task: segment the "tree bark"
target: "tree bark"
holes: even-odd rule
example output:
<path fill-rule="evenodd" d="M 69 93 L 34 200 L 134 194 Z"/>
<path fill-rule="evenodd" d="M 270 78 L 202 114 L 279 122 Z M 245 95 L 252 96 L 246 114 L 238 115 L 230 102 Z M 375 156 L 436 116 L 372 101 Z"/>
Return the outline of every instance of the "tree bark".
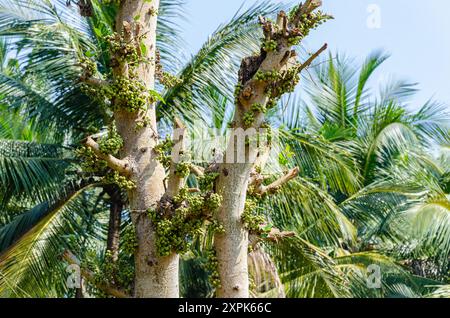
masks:
<path fill-rule="evenodd" d="M 117 262 L 119 255 L 120 233 L 122 216 L 123 204 L 119 188 L 114 185 L 104 186 L 105 191 L 109 195 L 110 199 L 110 216 L 109 221 L 107 241 L 107 245 L 106 250 L 110 253 L 112 258 L 112 262 Z"/>
<path fill-rule="evenodd" d="M 223 167 L 221 174 L 217 183 L 217 192 L 222 195 L 224 203 L 220 209 L 217 216 L 218 221 L 223 225 L 225 232 L 215 236 L 214 244 L 219 267 L 218 269 L 221 282 L 221 286 L 217 290 L 217 296 L 221 298 L 249 298 L 248 253 L 248 232 L 244 227 L 241 218 L 245 203 L 248 184 L 248 180 L 247 176 L 250 172 L 252 166 L 248 164 L 240 164 L 237 166 L 230 166 L 235 164 L 230 164 Z"/>
<path fill-rule="evenodd" d="M 165 171 L 161 164 L 156 160 L 156 154 L 153 149 L 157 144 L 158 140 L 155 106 L 150 104 L 146 115 L 150 123 L 146 127 L 136 130 L 136 122 L 142 119 L 143 114 L 124 110 L 115 111 L 114 115 L 118 131 L 124 142 L 122 156 L 127 159 L 130 170 L 130 177 L 137 187 L 129 192 L 130 209 L 133 222 L 135 226 L 138 246 L 135 256 L 135 285 L 134 296 L 140 298 L 179 298 L 178 273 L 178 255 L 174 254 L 167 257 L 159 257 L 155 244 L 155 234 L 150 219 L 147 214 L 148 209 L 155 208 L 165 191 L 164 186 Z M 155 63 L 156 41 L 157 11 L 159 4 L 159 0 L 146 1 L 142 0 L 123 0 L 116 20 L 116 31 L 121 34 L 124 30 L 124 23 L 134 26 L 140 25 L 141 33 L 147 35 L 141 40 L 147 49 L 146 54 L 151 63 L 141 63 L 136 70 L 137 78 L 144 83 L 148 89 L 153 89 L 155 84 Z"/>
<path fill-rule="evenodd" d="M 290 21 L 287 14 L 282 11 L 278 15 L 276 23 L 262 17 L 260 19 L 264 34 L 265 42 L 259 55 L 245 58 L 242 62 L 239 74 L 239 80 L 236 98 L 236 109 L 233 124 L 234 131 L 229 141 L 225 155 L 225 162 L 219 166 L 219 176 L 216 182 L 216 191 L 222 195 L 223 200 L 217 216 L 218 221 L 223 225 L 225 232 L 215 234 L 214 245 L 218 262 L 218 269 L 221 285 L 217 290 L 217 296 L 223 298 L 249 298 L 248 254 L 248 243 L 249 232 L 244 226 L 242 220 L 252 169 L 257 165 L 258 157 L 264 156 L 264 150 L 253 142 L 245 143 L 245 135 L 256 136 L 263 125 L 267 108 L 275 103 L 286 92 L 294 89 L 299 79 L 299 73 L 305 68 L 326 49 L 326 44 L 302 64 L 298 63 L 296 54 L 292 47 L 297 39 L 302 40 L 309 30 L 321 23 L 311 23 L 311 20 L 321 21 L 328 18 L 321 14 L 314 16 L 310 14 L 321 5 L 321 0 L 307 0 L 304 4 L 300 5 Z M 298 169 L 293 169 L 283 177 L 267 187 L 261 185 L 258 189 L 261 195 L 270 194 L 285 183 L 298 175 Z M 241 136 L 241 143 L 235 139 L 234 135 Z"/>

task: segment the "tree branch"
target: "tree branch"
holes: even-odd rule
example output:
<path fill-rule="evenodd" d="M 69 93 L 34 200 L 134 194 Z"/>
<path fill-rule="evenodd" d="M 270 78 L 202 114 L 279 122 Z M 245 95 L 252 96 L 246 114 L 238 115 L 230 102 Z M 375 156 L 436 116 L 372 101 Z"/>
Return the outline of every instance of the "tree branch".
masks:
<path fill-rule="evenodd" d="M 96 282 L 94 273 L 89 270 L 81 268 L 81 274 L 86 280 L 95 285 L 95 287 L 109 295 L 113 296 L 117 298 L 130 298 L 130 295 L 119 289 L 114 286 L 104 283 L 100 283 Z M 64 260 L 71 265 L 75 265 L 80 266 L 80 262 L 74 254 L 67 250 L 66 250 L 63 255 Z"/>
<path fill-rule="evenodd" d="M 83 77 L 82 76 L 81 81 L 89 85 L 94 86 L 101 87 L 108 86 L 110 83 L 108 81 L 93 77 Z"/>
<path fill-rule="evenodd" d="M 260 185 L 260 186 L 255 188 L 254 192 L 261 195 L 272 194 L 279 190 L 282 186 L 298 176 L 299 172 L 299 168 L 297 166 L 296 168 L 292 169 L 286 173 L 286 174 L 269 185 L 267 186 Z"/>
<path fill-rule="evenodd" d="M 254 248 L 259 242 L 264 241 L 273 243 L 277 243 L 286 238 L 294 237 L 298 234 L 292 231 L 281 231 L 277 228 L 272 228 L 270 232 L 265 235 L 264 237 L 259 234 L 255 234 L 255 233 L 249 235 L 249 244 Z M 263 234 L 264 230 L 265 229 L 263 229 L 265 225 L 261 225 L 260 229 Z"/>
<path fill-rule="evenodd" d="M 301 71 L 310 66 L 313 61 L 323 52 L 327 49 L 328 45 L 326 42 L 317 52 L 313 54 L 303 63 L 299 69 L 299 71 Z"/>
<path fill-rule="evenodd" d="M 305 15 L 309 14 L 322 5 L 322 1 L 320 0 L 306 0 L 304 4 L 300 5 L 291 22 L 294 26 L 298 26 L 299 22 L 300 22 L 303 15 Z"/>
<path fill-rule="evenodd" d="M 100 147 L 98 143 L 90 136 L 86 139 L 85 145 L 91 148 L 96 155 L 101 159 L 107 162 L 108 166 L 112 169 L 116 170 L 120 173 L 127 175 L 130 174 L 131 170 L 127 161 L 118 159 L 115 157 L 111 155 L 102 153 L 100 150 Z"/>
<path fill-rule="evenodd" d="M 265 38 L 259 54 L 250 56 L 243 59 L 238 76 L 239 80 L 236 90 L 236 105 L 232 128 L 245 130 L 252 129 L 257 130 L 266 126 L 266 116 L 267 110 L 275 106 L 284 94 L 293 91 L 300 80 L 300 71 L 309 65 L 321 53 L 323 49 L 312 56 L 302 66 L 292 48 L 300 44 L 304 37 L 329 17 L 319 13 L 308 15 L 322 3 L 316 0 L 307 0 L 303 6 L 297 11 L 295 19 L 291 19 L 282 11 L 279 15 L 276 23 L 264 18 L 259 18 Z M 267 186 L 263 186 L 264 178 L 261 174 L 262 165 L 254 165 L 254 161 L 250 162 L 247 158 L 254 160 L 260 153 L 259 147 L 250 143 L 245 145 L 245 164 L 234 164 L 230 162 L 221 163 L 218 167 L 219 175 L 215 183 L 215 189 L 222 197 L 222 204 L 215 216 L 220 223 L 226 229 L 225 233 L 216 234 L 214 244 L 218 261 L 220 265 L 218 270 L 222 286 L 217 289 L 217 297 L 232 297 L 237 298 L 248 297 L 248 279 L 246 263 L 240 261 L 247 252 L 247 236 L 249 232 L 241 218 L 243 212 L 242 205 L 246 198 L 249 184 L 260 194 L 272 193 L 297 176 L 299 172 L 298 168 L 293 169 L 273 183 Z M 266 234 L 266 240 L 276 241 L 285 237 L 294 236 L 292 232 L 268 231 L 264 227 L 256 231 L 260 234 Z M 229 139 L 224 158 L 234 158 L 237 141 L 233 138 Z M 288 23 L 292 20 L 296 23 Z M 264 156 L 261 161 L 265 161 Z"/>
<path fill-rule="evenodd" d="M 202 167 L 191 164 L 190 169 L 192 174 L 193 174 L 198 177 L 202 177 L 204 175 L 205 169 Z"/>

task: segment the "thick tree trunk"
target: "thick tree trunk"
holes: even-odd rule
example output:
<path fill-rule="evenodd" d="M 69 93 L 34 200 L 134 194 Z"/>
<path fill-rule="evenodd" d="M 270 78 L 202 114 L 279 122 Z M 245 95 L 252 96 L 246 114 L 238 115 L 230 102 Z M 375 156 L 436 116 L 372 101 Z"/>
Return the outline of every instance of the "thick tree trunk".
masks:
<path fill-rule="evenodd" d="M 114 115 L 118 131 L 123 138 L 124 144 L 122 155 L 127 159 L 131 173 L 131 180 L 135 182 L 136 189 L 129 191 L 130 208 L 137 235 L 138 246 L 135 256 L 135 297 L 142 298 L 152 297 L 159 298 L 165 297 L 170 298 L 179 297 L 178 278 L 178 256 L 174 254 L 168 257 L 159 257 L 155 245 L 154 230 L 146 211 L 151 208 L 155 208 L 165 191 L 164 186 L 165 171 L 161 164 L 156 160 L 156 155 L 153 150 L 158 141 L 155 105 L 149 105 L 147 116 L 149 123 L 146 128 L 136 129 L 137 120 L 142 119 L 142 114 L 129 112 L 125 110 L 116 111 Z M 147 35 L 141 40 L 147 49 L 146 54 L 151 63 L 142 63 L 137 69 L 137 78 L 143 82 L 149 90 L 154 88 L 155 80 L 155 62 L 156 40 L 157 10 L 159 6 L 159 0 L 146 1 L 142 0 L 123 0 L 116 21 L 116 32 L 122 33 L 125 21 L 133 26 L 139 23 L 141 28 L 141 34 Z"/>
<path fill-rule="evenodd" d="M 221 286 L 217 291 L 217 296 L 221 298 L 249 298 L 248 251 L 248 240 L 249 232 L 244 226 L 241 218 L 244 211 L 251 172 L 260 150 L 254 142 L 245 142 L 252 140 L 257 134 L 264 119 L 264 114 L 256 114 L 253 126 L 246 129 L 242 119 L 250 106 L 238 104 L 236 108 L 236 113 L 234 118 L 235 128 L 232 137 L 229 142 L 224 158 L 225 162 L 220 167 L 220 175 L 216 184 L 216 191 L 223 196 L 223 203 L 217 215 L 218 220 L 224 227 L 225 233 L 215 235 L 215 246 L 218 263 Z M 258 103 L 265 105 L 269 99 L 262 93 L 263 89 L 257 88 L 262 91 L 254 96 L 249 105 Z"/>
<path fill-rule="evenodd" d="M 327 18 L 323 14 L 312 15 L 313 11 L 322 5 L 320 0 L 306 0 L 294 13 L 290 22 L 287 14 L 282 11 L 278 14 L 276 22 L 261 17 L 260 22 L 263 29 L 265 40 L 259 55 L 245 58 L 242 62 L 239 74 L 239 80 L 236 98 L 236 110 L 233 125 L 234 131 L 227 148 L 225 155 L 225 162 L 218 167 L 220 175 L 216 183 L 216 191 L 222 195 L 223 200 L 217 216 L 218 221 L 223 225 L 225 232 L 216 234 L 214 244 L 216 251 L 221 287 L 217 289 L 217 296 L 225 298 L 233 297 L 240 298 L 249 298 L 248 257 L 248 231 L 244 226 L 242 219 L 252 170 L 257 165 L 258 157 L 263 157 L 270 144 L 256 146 L 255 141 L 255 136 L 263 137 L 260 130 L 263 125 L 267 108 L 272 107 L 283 94 L 294 89 L 300 79 L 299 75 L 302 70 L 310 65 L 317 56 L 326 49 L 326 44 L 303 63 L 298 63 L 296 52 L 291 48 L 303 38 L 302 32 L 306 33 Z M 268 187 L 260 185 L 259 189 L 261 196 L 273 192 L 298 174 L 298 169 L 294 169 Z"/>
<path fill-rule="evenodd" d="M 214 244 L 218 261 L 221 287 L 217 289 L 217 296 L 221 298 L 249 298 L 248 257 L 248 232 L 244 227 L 241 218 L 245 203 L 248 184 L 248 178 L 252 165 L 244 164 L 231 164 L 224 165 L 217 183 L 217 192 L 222 195 L 224 203 L 218 213 L 217 217 L 218 221 L 222 224 L 225 230 L 223 234 L 216 235 Z"/>

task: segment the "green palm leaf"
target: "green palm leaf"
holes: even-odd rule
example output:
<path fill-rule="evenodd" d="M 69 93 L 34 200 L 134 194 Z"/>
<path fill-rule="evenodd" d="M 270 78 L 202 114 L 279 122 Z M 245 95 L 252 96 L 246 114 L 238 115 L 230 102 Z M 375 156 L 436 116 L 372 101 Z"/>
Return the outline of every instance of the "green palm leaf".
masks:
<path fill-rule="evenodd" d="M 64 295 L 63 290 L 67 291 L 67 286 L 65 286 L 64 271 L 61 255 L 65 248 L 70 248 L 72 242 L 66 238 L 78 231 L 75 214 L 84 215 L 86 207 L 81 201 L 85 199 L 79 196 L 92 185 L 89 181 L 76 184 L 70 184 L 65 190 L 61 192 L 58 200 L 41 204 L 33 209 L 17 217 L 10 223 L 4 226 L 0 230 L 2 249 L 0 256 L 0 295 L 43 297 L 53 295 Z M 78 238 L 80 239 L 84 236 L 79 232 Z M 50 269 L 60 268 L 55 272 Z M 48 284 L 51 279 L 51 285 Z"/>
<path fill-rule="evenodd" d="M 22 195 L 33 196 L 37 199 L 43 200 L 47 199 L 46 192 L 49 188 L 54 187 L 65 178 L 65 171 L 71 165 L 71 161 L 63 147 L 55 145 L 39 144 L 31 142 L 27 142 L 4 140 L 0 140 L 0 187 L 5 195 L 4 199 Z"/>

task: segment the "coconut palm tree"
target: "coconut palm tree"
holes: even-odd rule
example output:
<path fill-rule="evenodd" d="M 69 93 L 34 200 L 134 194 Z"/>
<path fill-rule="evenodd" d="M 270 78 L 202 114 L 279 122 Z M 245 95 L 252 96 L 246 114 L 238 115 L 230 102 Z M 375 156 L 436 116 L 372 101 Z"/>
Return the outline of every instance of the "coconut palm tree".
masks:
<path fill-rule="evenodd" d="M 444 106 L 430 101 L 416 111 L 409 111 L 406 103 L 415 91 L 414 85 L 403 81 L 391 82 L 381 89 L 378 95 L 372 93 L 368 85 L 371 76 L 388 56 L 380 52 L 373 52 L 358 69 L 347 59 L 343 59 L 338 55 L 318 64 L 307 78 L 306 102 L 302 108 L 294 97 L 281 107 L 277 121 L 297 131 L 299 135 L 310 135 L 328 141 L 335 147 L 346 149 L 347 159 L 354 163 L 348 167 L 357 180 L 350 191 L 333 187 L 333 178 L 322 177 L 309 167 L 308 150 L 293 143 L 295 138 L 288 139 L 297 165 L 304 168 L 304 179 L 312 184 L 308 189 L 321 193 L 312 208 L 304 207 L 306 190 L 300 191 L 290 184 L 291 191 L 274 198 L 269 206 L 276 207 L 284 223 L 281 228 L 298 223 L 300 236 L 321 249 L 339 269 L 353 270 L 357 268 L 364 273 L 371 264 L 378 264 L 386 274 L 383 292 L 368 289 L 356 279 L 356 287 L 350 291 L 353 296 L 397 296 L 416 297 L 429 293 L 436 286 L 448 281 L 448 237 L 449 224 L 445 183 L 446 169 L 430 151 L 442 140 L 448 130 L 448 114 Z M 289 275 L 287 282 L 294 282 L 292 292 L 305 297 L 308 290 L 305 285 L 311 277 L 298 262 L 299 258 L 281 255 L 281 272 Z M 323 208 L 324 203 L 332 205 L 337 214 L 341 216 L 340 228 L 353 229 L 353 240 L 338 233 L 333 241 L 327 240 Z M 302 213 L 297 213 L 296 208 L 304 209 Z M 331 283 L 323 286 L 335 286 Z"/>
<path fill-rule="evenodd" d="M 443 171 L 432 157 L 425 154 L 442 136 L 448 123 L 443 106 L 430 102 L 416 112 L 409 112 L 404 105 L 405 99 L 414 92 L 413 85 L 405 82 L 389 83 L 378 99 L 367 87 L 370 77 L 388 56 L 375 51 L 358 70 L 347 60 L 342 61 L 338 56 L 326 64 L 326 69 L 316 68 L 309 80 L 308 95 L 311 104 L 301 105 L 295 95 L 288 98 L 272 111 L 270 119 L 280 128 L 283 146 L 277 148 L 269 162 L 273 171 L 280 173 L 289 167 L 301 166 L 301 175 L 259 206 L 260 212 L 270 217 L 275 227 L 293 231 L 297 236 L 272 244 L 265 244 L 248 255 L 256 285 L 253 291 L 255 296 L 280 295 L 277 282 L 284 282 L 288 297 L 419 297 L 425 295 L 444 282 L 448 249 L 439 241 L 448 239 L 447 213 L 438 210 L 428 216 L 429 220 L 416 218 L 434 202 L 427 200 L 436 196 L 421 192 L 430 187 L 418 170 L 405 166 L 428 162 L 427 169 L 433 168 L 433 183 L 442 182 Z M 422 253 L 431 252 L 442 260 L 431 269 L 441 268 L 441 276 L 425 275 L 411 265 L 415 258 L 423 258 L 426 254 L 411 258 L 412 254 L 392 253 L 397 250 L 404 251 L 407 240 L 428 241 L 427 247 L 421 247 Z M 213 114 L 209 127 L 224 133 L 232 114 L 223 95 L 213 94 L 217 104 L 224 105 L 224 111 Z M 188 255 L 191 266 L 181 268 L 189 274 L 196 267 L 196 278 L 204 277 L 204 272 L 195 260 L 212 242 L 204 242 L 204 247 L 199 246 L 193 257 Z M 383 274 L 382 288 L 367 288 L 367 273 L 376 264 Z M 212 287 L 197 280 L 193 295 L 210 295 Z M 344 103 L 350 106 L 351 112 L 328 111 Z M 438 198 L 443 198 L 442 191 L 434 187 Z M 401 170 L 404 178 L 394 178 L 393 168 L 398 176 Z M 439 221 L 434 228 L 430 223 L 437 216 Z M 345 99 L 339 96 L 339 91 L 347 91 Z M 406 181 L 406 177 L 416 180 L 416 185 Z M 398 216 L 394 221 L 389 213 L 394 213 Z M 344 79 L 343 73 L 353 74 Z M 381 238 L 382 244 L 375 244 Z"/>

